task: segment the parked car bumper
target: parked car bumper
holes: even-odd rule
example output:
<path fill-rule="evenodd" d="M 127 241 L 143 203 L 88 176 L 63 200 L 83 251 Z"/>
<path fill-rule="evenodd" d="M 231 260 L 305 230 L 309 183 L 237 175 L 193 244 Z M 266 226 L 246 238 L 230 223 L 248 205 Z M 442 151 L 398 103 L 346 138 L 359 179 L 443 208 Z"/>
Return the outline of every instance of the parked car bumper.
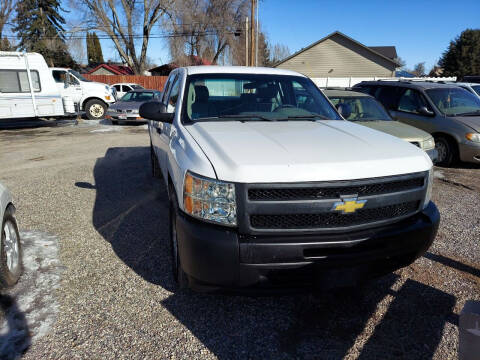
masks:
<path fill-rule="evenodd" d="M 480 163 L 480 143 L 477 144 L 472 142 L 468 142 L 470 143 L 460 143 L 459 146 L 460 158 L 462 161 L 476 163 Z"/>
<path fill-rule="evenodd" d="M 427 150 L 425 150 L 428 155 L 432 161 L 433 162 L 435 162 L 437 160 L 438 156 L 438 152 L 434 147 L 433 149 Z"/>
<path fill-rule="evenodd" d="M 138 122 L 145 123 L 148 121 L 137 114 L 130 114 L 123 117 L 121 116 L 117 113 L 107 113 L 107 114 L 106 118 L 112 120 L 112 121 L 127 122 Z"/>
<path fill-rule="evenodd" d="M 311 286 L 332 287 L 353 285 L 408 265 L 427 251 L 434 240 L 441 217 L 435 205 L 432 201 L 425 210 L 408 219 L 388 226 L 337 235 L 304 235 L 278 234 L 274 236 L 243 236 L 233 229 L 207 224 L 192 218 L 182 213 L 177 217 L 177 237 L 182 266 L 189 278 L 191 287 L 198 290 L 209 290 L 219 288 L 270 287 L 293 288 Z"/>

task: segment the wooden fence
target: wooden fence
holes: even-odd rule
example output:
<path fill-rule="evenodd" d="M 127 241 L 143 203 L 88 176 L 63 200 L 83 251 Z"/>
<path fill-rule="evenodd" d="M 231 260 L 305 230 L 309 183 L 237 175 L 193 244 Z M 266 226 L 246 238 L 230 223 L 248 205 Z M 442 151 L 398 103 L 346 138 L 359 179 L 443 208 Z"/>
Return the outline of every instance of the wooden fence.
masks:
<path fill-rule="evenodd" d="M 90 80 L 98 82 L 105 83 L 111 85 L 117 83 L 135 83 L 140 85 L 147 89 L 153 89 L 163 91 L 163 89 L 167 79 L 167 76 L 149 76 L 127 75 L 93 75 L 85 74 L 84 77 Z"/>

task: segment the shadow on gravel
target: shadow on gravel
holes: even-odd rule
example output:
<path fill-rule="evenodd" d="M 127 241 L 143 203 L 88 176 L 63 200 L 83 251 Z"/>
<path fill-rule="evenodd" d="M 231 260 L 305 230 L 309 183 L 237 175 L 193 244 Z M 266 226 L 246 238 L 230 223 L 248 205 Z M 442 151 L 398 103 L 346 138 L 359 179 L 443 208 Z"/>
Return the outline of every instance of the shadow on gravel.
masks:
<path fill-rule="evenodd" d="M 14 298 L 3 293 L 0 297 L 0 316 L 3 323 L 1 327 L 2 329 L 2 333 L 0 333 L 0 359 L 18 359 L 27 349 L 30 345 L 31 339 L 29 328 L 24 313 L 19 310 Z"/>
<path fill-rule="evenodd" d="M 176 292 L 162 302 L 163 306 L 219 359 L 267 358 L 338 359 L 350 354 L 363 359 L 432 359 L 441 339 L 446 322 L 456 323 L 452 310 L 455 304 L 455 297 L 409 278 L 396 292 L 398 275 L 391 274 L 363 287 L 289 296 L 252 297 L 198 294 L 187 291 Z M 98 159 L 94 169 L 95 184 L 77 183 L 78 187 L 97 190 L 92 222 L 98 232 L 109 242 L 119 258 L 134 271 L 148 281 L 174 292 L 175 288 L 171 275 L 170 266 L 171 262 L 168 244 L 168 199 L 163 183 L 153 179 L 150 174 L 148 147 L 110 148 L 103 158 Z M 172 349 L 172 353 L 188 355 L 189 347 Z M 369 337 L 364 335 L 368 331 L 374 333 Z"/>

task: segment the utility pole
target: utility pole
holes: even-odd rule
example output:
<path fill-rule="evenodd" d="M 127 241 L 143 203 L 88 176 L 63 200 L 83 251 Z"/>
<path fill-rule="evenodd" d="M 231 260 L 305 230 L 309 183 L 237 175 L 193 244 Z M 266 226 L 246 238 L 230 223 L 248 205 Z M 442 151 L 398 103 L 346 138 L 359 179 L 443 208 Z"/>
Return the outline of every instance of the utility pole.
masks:
<path fill-rule="evenodd" d="M 255 36 L 256 38 L 255 29 L 255 18 L 256 0 L 251 0 L 251 16 L 250 31 L 251 35 L 250 42 L 250 66 L 255 66 Z"/>
<path fill-rule="evenodd" d="M 258 66 L 258 52 L 259 34 L 259 25 L 258 0 L 256 0 L 256 30 L 255 49 L 255 66 Z"/>
<path fill-rule="evenodd" d="M 245 66 L 249 66 L 249 52 L 248 50 L 249 46 L 248 41 L 249 43 L 249 19 L 250 18 L 246 17 L 245 28 Z"/>

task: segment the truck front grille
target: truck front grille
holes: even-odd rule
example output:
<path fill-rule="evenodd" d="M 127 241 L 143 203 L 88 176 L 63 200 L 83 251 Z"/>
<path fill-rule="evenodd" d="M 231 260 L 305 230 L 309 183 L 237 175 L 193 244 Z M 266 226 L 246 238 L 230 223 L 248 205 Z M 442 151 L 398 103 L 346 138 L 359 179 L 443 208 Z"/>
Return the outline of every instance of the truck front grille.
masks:
<path fill-rule="evenodd" d="M 304 229 L 327 228 L 336 228 L 376 222 L 392 218 L 402 217 L 416 211 L 420 205 L 418 201 L 411 201 L 387 206 L 369 209 L 361 209 L 352 214 L 333 213 L 301 214 L 263 215 L 250 215 L 250 222 L 252 227 L 258 229 Z"/>
<path fill-rule="evenodd" d="M 354 194 L 358 196 L 378 195 L 416 189 L 424 185 L 424 176 L 419 177 L 394 181 L 359 185 L 324 187 L 302 187 L 262 188 L 250 188 L 248 191 L 248 199 L 251 201 L 278 201 L 301 200 L 335 199 L 344 194 Z"/>

